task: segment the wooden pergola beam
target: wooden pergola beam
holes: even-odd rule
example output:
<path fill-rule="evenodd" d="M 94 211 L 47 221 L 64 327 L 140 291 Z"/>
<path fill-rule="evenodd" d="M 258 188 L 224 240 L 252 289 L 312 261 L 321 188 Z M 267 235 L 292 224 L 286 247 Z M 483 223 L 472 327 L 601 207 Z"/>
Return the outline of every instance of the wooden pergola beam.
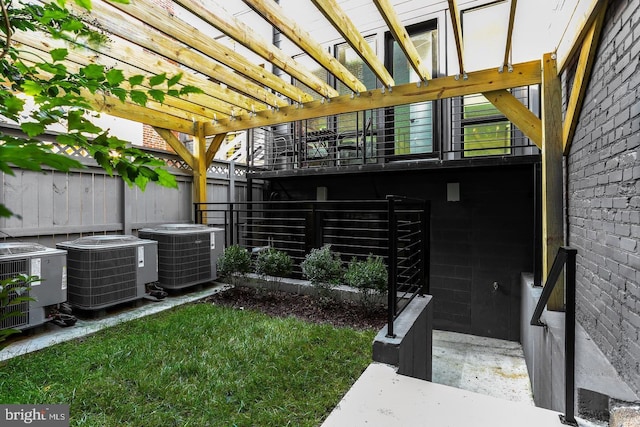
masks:
<path fill-rule="evenodd" d="M 178 98 L 171 96 L 166 96 L 163 104 L 164 106 L 163 111 L 177 117 L 189 120 L 211 120 L 216 112 L 202 106 L 202 102 L 206 105 L 205 95 L 192 94 L 183 98 Z M 23 59 L 29 62 L 28 54 L 36 55 L 29 59 L 35 58 L 35 56 L 44 57 L 48 56 L 51 48 L 58 47 L 69 47 L 61 40 L 48 40 L 33 33 L 25 33 L 20 31 L 16 31 L 13 36 L 14 41 L 24 55 Z M 88 56 L 88 55 L 81 53 L 85 50 L 75 49 L 70 49 L 67 58 L 66 65 L 69 70 L 76 73 L 81 67 L 94 63 L 98 63 L 103 65 L 109 64 L 100 54 Z M 127 75 L 143 74 L 147 72 L 144 70 L 140 70 L 122 63 L 121 70 Z M 136 87 L 136 90 L 149 90 L 144 81 L 142 87 Z M 123 82 L 123 87 L 127 89 L 131 89 L 128 82 Z M 201 103 L 193 102 L 198 99 Z"/>
<path fill-rule="evenodd" d="M 253 29 L 227 12 L 221 7 L 211 1 L 204 4 L 197 0 L 176 0 L 177 3 L 195 15 L 245 47 L 276 66 L 324 97 L 338 96 L 338 92 L 326 82 L 310 72 L 303 66 L 279 49 L 259 36 Z M 304 102 L 312 99 L 310 95 L 300 96 L 300 101 Z"/>
<path fill-rule="evenodd" d="M 484 92 L 483 95 L 501 112 L 506 116 L 508 120 L 512 123 L 519 129 L 539 147 L 537 148 L 542 148 L 542 123 L 540 119 L 508 91 L 504 89 L 490 92 Z"/>
<path fill-rule="evenodd" d="M 207 166 L 210 165 L 223 142 L 227 134 L 226 133 L 222 133 L 214 136 L 207 150 L 206 155 L 206 160 Z"/>
<path fill-rule="evenodd" d="M 466 95 L 537 84 L 541 82 L 540 60 L 513 65 L 513 73 L 499 73 L 495 68 L 468 73 L 468 79 L 458 79 L 454 76 L 441 77 L 430 80 L 429 85 L 419 85 L 412 83 L 395 86 L 391 90 L 385 89 L 371 90 L 355 96 L 345 95 L 334 98 L 329 102 L 315 101 L 303 104 L 300 108 L 293 106 L 283 108 L 278 111 L 262 111 L 253 115 L 247 114 L 205 125 L 205 134 L 210 135 L 266 126 L 270 126 L 295 121 L 358 111 L 402 105 Z"/>
<path fill-rule="evenodd" d="M 384 66 L 372 48 L 362 35 L 355 25 L 338 4 L 335 0 L 311 0 L 318 9 L 338 32 L 342 35 L 345 40 L 358 54 L 385 86 L 390 87 L 395 84 L 393 78 Z"/>
<path fill-rule="evenodd" d="M 206 138 L 204 132 L 204 127 L 203 122 L 197 122 L 195 125 L 194 144 L 195 148 L 194 158 L 195 166 L 193 169 L 193 203 L 207 203 L 207 172 L 208 164 L 206 161 L 206 154 L 207 150 L 206 145 Z"/>
<path fill-rule="evenodd" d="M 576 128 L 579 116 L 583 103 L 596 54 L 599 39 L 607 7 L 608 1 L 605 1 L 603 7 L 601 7 L 596 18 L 582 43 L 582 46 L 577 64 L 570 96 L 567 106 L 563 128 L 563 151 L 566 156 L 569 152 Z"/>
<path fill-rule="evenodd" d="M 310 34 L 304 30 L 293 20 L 285 16 L 284 9 L 272 0 L 242 0 L 264 19 L 277 29 L 305 52 L 354 92 L 361 92 L 367 90 L 366 86 L 320 44 L 311 38 Z"/>
<path fill-rule="evenodd" d="M 159 50 L 170 59 L 204 74 L 259 102 L 253 101 L 253 108 L 264 109 L 266 104 L 275 107 L 287 106 L 287 102 L 252 81 L 253 80 L 290 97 L 298 97 L 302 91 L 259 66 L 249 63 L 241 55 L 172 14 L 150 1 L 138 0 L 127 4 L 112 3 L 113 7 L 120 9 L 120 16 L 126 14 L 146 23 L 157 31 L 141 29 L 135 43 L 144 44 L 145 48 Z M 251 111 L 251 100 L 238 106 Z"/>
<path fill-rule="evenodd" d="M 134 17 L 118 9 L 116 5 L 126 10 L 131 6 L 131 11 L 137 10 L 131 4 L 125 5 L 119 5 L 115 3 L 107 3 L 99 0 L 92 3 L 93 11 L 91 18 L 104 28 L 109 28 L 110 33 L 120 37 L 115 47 L 111 47 L 107 44 L 96 49 L 102 53 L 123 62 L 123 58 L 128 62 L 141 68 L 154 67 L 156 75 L 166 71 L 172 75 L 182 73 L 184 84 L 192 84 L 204 90 L 207 95 L 218 100 L 213 102 L 221 106 L 223 114 L 231 114 L 232 110 L 240 108 L 249 110 L 266 107 L 258 107 L 262 103 L 244 94 L 219 84 L 218 80 L 226 80 L 233 84 L 241 86 L 246 79 L 238 80 L 238 75 L 234 76 L 218 64 L 211 61 L 207 62 L 207 57 L 192 52 L 188 45 L 183 44 L 150 27 Z M 215 75 L 220 71 L 220 78 L 213 81 L 197 76 L 191 72 L 186 72 L 177 64 L 182 64 L 199 72 L 206 76 L 210 74 Z M 247 92 L 264 90 L 251 82 L 247 82 Z M 77 13 L 81 13 L 82 9 L 71 1 L 68 6 Z M 207 70 L 207 66 L 215 66 L 213 71 Z M 153 19 L 147 15 L 146 19 Z M 256 92 L 257 96 L 262 92 Z"/>
<path fill-rule="evenodd" d="M 152 128 L 164 139 L 167 143 L 189 166 L 192 170 L 196 170 L 196 162 L 194 156 L 174 134 L 171 130 L 157 127 Z"/>
<path fill-rule="evenodd" d="M 373 1 L 389 29 L 392 35 L 404 53 L 407 59 L 421 80 L 426 81 L 431 79 L 431 74 L 425 67 L 416 48 L 404 26 L 400 20 L 393 6 L 389 0 L 375 0 Z"/>
<path fill-rule="evenodd" d="M 465 75 L 464 62 L 462 31 L 460 19 L 460 14 L 458 9 L 456 0 L 448 0 L 449 9 L 449 14 L 451 18 L 455 42 L 460 75 Z"/>
<path fill-rule="evenodd" d="M 511 0 L 508 26 L 504 57 L 503 62 L 503 67 L 506 67 L 510 64 L 509 57 L 511 51 L 512 43 L 512 38 L 514 26 L 515 17 L 517 5 L 517 0 Z"/>
<path fill-rule="evenodd" d="M 558 72 L 563 73 L 571 58 L 574 58 L 582 46 L 581 41 L 585 39 L 587 33 L 590 29 L 593 23 L 597 18 L 602 8 L 606 9 L 609 0 L 592 0 L 579 22 L 580 27 L 574 34 L 573 38 L 569 45 L 570 47 L 567 52 L 563 52 L 563 56 L 558 58 Z"/>
<path fill-rule="evenodd" d="M 543 133 L 542 158 L 542 244 L 543 280 L 545 282 L 558 250 L 564 244 L 564 224 L 563 203 L 564 199 L 563 172 L 562 121 L 562 102 L 561 85 L 555 55 L 550 53 L 543 56 L 542 67 L 542 129 Z M 552 311 L 560 311 L 564 309 L 564 283 L 561 277 L 549 300 L 547 308 Z"/>

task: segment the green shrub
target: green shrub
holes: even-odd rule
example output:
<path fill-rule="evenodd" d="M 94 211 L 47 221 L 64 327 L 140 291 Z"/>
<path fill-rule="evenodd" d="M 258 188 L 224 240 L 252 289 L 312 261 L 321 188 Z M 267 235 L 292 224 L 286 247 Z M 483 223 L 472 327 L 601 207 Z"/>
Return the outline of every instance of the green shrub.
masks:
<path fill-rule="evenodd" d="M 218 273 L 221 277 L 230 278 L 234 285 L 241 278 L 251 271 L 251 256 L 247 249 L 243 248 L 238 245 L 233 245 L 226 248 L 223 253 L 218 259 L 217 265 Z"/>
<path fill-rule="evenodd" d="M 321 297 L 330 297 L 332 289 L 341 282 L 343 271 L 342 262 L 338 253 L 333 252 L 330 245 L 326 245 L 319 249 L 313 249 L 305 256 L 305 260 L 301 263 L 301 267 L 303 275 L 308 278 Z"/>
<path fill-rule="evenodd" d="M 286 252 L 278 250 L 274 248 L 267 248 L 269 249 L 259 252 L 255 261 L 255 272 L 262 276 L 272 276 L 276 282 L 280 282 L 281 278 L 288 276 L 291 272 L 293 267 L 293 260 Z"/>
<path fill-rule="evenodd" d="M 371 311 L 375 308 L 378 297 L 387 291 L 388 275 L 387 268 L 382 258 L 378 256 L 369 255 L 366 260 L 360 261 L 355 258 L 350 262 L 344 277 L 345 284 L 358 289 L 360 296 L 360 300 L 363 306 L 367 311 Z"/>
<path fill-rule="evenodd" d="M 29 286 L 30 285 L 41 280 L 36 276 L 27 276 L 19 275 L 14 277 L 1 280 L 0 283 L 0 323 L 11 317 L 24 315 L 19 309 L 21 303 L 35 300 L 28 296 Z M 12 328 L 0 329 L 0 349 L 2 346 L 2 342 L 6 340 L 9 336 L 20 332 L 20 330 Z"/>

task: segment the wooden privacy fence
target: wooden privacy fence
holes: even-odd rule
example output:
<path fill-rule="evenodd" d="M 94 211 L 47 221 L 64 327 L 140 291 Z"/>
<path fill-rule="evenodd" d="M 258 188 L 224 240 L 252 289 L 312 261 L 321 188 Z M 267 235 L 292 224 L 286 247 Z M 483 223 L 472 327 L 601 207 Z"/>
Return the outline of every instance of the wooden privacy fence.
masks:
<path fill-rule="evenodd" d="M 103 170 L 85 153 L 58 147 L 59 150 L 80 160 L 86 168 L 66 173 L 48 169 L 42 173 L 18 169 L 14 169 L 15 177 L 2 173 L 0 177 L 0 201 L 17 215 L 9 218 L 0 218 L 0 233 L 5 240 L 15 239 L 35 242 L 52 247 L 58 242 L 75 238 L 87 234 L 131 234 L 146 226 L 168 223 L 191 223 L 193 218 L 192 177 L 188 168 L 178 156 L 162 151 L 153 152 L 167 162 L 168 170 L 177 177 L 178 190 L 149 184 L 145 191 L 127 185 L 117 176 L 110 176 Z M 242 200 L 246 198 L 246 167 L 223 161 L 214 161 L 208 171 L 207 191 L 209 200 L 227 202 L 231 196 Z M 254 181 L 255 199 L 260 195 L 260 184 Z"/>

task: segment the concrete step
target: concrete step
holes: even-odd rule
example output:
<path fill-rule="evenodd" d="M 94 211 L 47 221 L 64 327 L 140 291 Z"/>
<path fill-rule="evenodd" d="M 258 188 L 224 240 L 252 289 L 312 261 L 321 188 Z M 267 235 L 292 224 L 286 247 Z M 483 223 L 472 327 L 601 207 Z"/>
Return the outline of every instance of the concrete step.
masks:
<path fill-rule="evenodd" d="M 457 427 L 480 426 L 503 427 L 563 427 L 557 412 L 539 408 L 523 403 L 501 399 L 452 387 L 398 375 L 394 367 L 388 365 L 373 363 L 367 368 L 322 425 L 322 427 L 364 426 L 371 427 L 403 427 L 410 426 Z"/>

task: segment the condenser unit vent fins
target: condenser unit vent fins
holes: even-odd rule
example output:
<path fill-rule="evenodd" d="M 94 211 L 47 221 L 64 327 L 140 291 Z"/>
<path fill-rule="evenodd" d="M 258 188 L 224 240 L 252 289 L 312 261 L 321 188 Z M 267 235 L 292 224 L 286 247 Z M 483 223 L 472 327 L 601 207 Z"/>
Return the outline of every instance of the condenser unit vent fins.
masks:
<path fill-rule="evenodd" d="M 12 315 L 0 321 L 0 329 L 15 328 L 19 328 L 29 324 L 29 301 L 23 301 L 21 303 L 0 308 L 0 314 L 4 315 L 10 313 L 15 312 L 19 314 Z M 14 260 L 6 260 L 0 261 L 0 280 L 10 279 L 19 275 L 29 276 L 28 259 L 16 259 Z M 22 281 L 11 286 L 20 287 L 26 286 Z M 17 298 L 18 294 L 12 294 L 8 301 L 10 302 Z M 29 296 L 28 290 L 20 296 Z"/>
<path fill-rule="evenodd" d="M 211 264 L 210 233 L 192 233 L 184 235 L 177 234 L 171 235 L 157 234 L 153 237 L 158 241 L 159 273 L 159 281 L 171 288 L 181 287 L 187 284 L 205 282 L 211 280 Z"/>
<path fill-rule="evenodd" d="M 68 290 L 69 300 L 75 305 L 81 308 L 99 308 L 134 299 L 137 295 L 136 278 L 136 247 L 130 246 L 96 251 L 89 251 L 77 250 L 68 252 L 67 260 Z"/>

